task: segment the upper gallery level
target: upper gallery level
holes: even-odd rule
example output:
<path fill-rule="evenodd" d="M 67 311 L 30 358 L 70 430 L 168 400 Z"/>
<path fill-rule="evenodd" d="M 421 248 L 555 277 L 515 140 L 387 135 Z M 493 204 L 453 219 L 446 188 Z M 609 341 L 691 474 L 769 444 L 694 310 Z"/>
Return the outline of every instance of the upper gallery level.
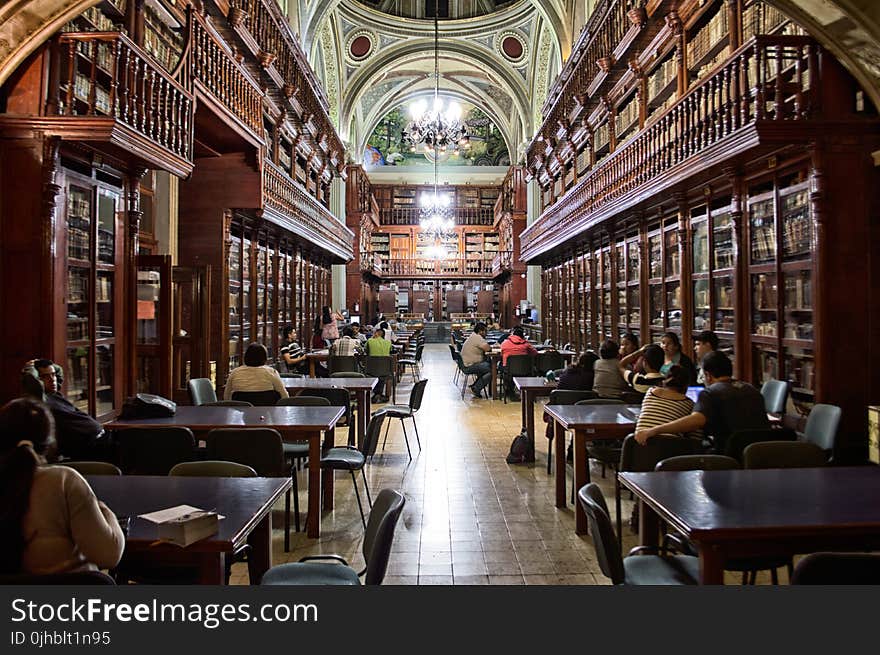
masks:
<path fill-rule="evenodd" d="M 80 143 L 127 168 L 163 169 L 183 178 L 191 173 L 198 158 L 218 156 L 236 150 L 251 153 L 252 167 L 260 172 L 262 200 L 258 208 L 274 218 L 302 223 L 303 238 L 319 235 L 322 246 L 344 260 L 351 257 L 352 235 L 329 212 L 330 186 L 334 175 L 345 175 L 344 148 L 332 124 L 326 97 L 276 0 L 195 0 L 191 3 L 171 0 L 105 0 L 72 20 L 30 63 L 23 65 L 3 88 L 4 112 L 0 117 L 4 134 L 35 128 L 50 136 Z"/>
<path fill-rule="evenodd" d="M 522 234 L 523 259 L 538 260 L 587 229 L 662 192 L 667 192 L 711 167 L 736 165 L 737 157 L 757 148 L 809 141 L 833 123 L 838 134 L 860 132 L 868 115 L 875 116 L 843 69 L 823 48 L 774 8 L 758 0 L 604 0 L 598 5 L 549 95 L 544 108 L 544 120 L 527 151 L 527 175 L 539 183 L 542 216 Z"/>

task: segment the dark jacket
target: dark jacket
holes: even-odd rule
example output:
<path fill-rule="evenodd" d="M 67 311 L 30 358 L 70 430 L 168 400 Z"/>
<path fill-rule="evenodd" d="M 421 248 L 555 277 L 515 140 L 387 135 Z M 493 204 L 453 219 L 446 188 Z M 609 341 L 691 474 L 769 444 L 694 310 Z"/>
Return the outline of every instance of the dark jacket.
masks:
<path fill-rule="evenodd" d="M 569 390 L 588 391 L 593 389 L 594 374 L 592 370 L 587 370 L 572 366 L 565 369 L 558 379 L 558 389 Z"/>

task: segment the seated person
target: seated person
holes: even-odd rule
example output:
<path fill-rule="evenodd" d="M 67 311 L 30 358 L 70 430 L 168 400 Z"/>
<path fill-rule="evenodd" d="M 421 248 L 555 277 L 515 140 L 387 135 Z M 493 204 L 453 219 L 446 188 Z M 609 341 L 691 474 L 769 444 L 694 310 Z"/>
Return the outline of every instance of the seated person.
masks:
<path fill-rule="evenodd" d="M 367 337 L 362 330 L 360 324 L 355 322 L 350 325 L 353 332 L 353 336 L 359 343 L 363 347 L 366 341 L 367 341 Z"/>
<path fill-rule="evenodd" d="M 659 345 L 650 344 L 622 359 L 618 364 L 622 377 L 632 390 L 645 395 L 651 387 L 661 385 L 665 376 L 660 373 L 664 358 L 664 351 Z M 635 361 L 640 356 L 642 361 L 642 372 L 630 371 L 628 367 L 631 361 Z"/>
<path fill-rule="evenodd" d="M 351 325 L 343 329 L 343 336 L 334 342 L 330 348 L 330 355 L 335 356 L 355 356 L 362 353 L 362 349 L 359 342 L 354 336 L 354 332 Z"/>
<path fill-rule="evenodd" d="M 394 334 L 387 321 L 384 321 L 378 325 L 384 332 L 384 337 L 390 344 L 394 344 Z"/>
<path fill-rule="evenodd" d="M 368 356 L 391 356 L 391 342 L 385 339 L 385 330 L 381 327 L 374 330 L 372 337 L 366 341 L 366 352 Z"/>
<path fill-rule="evenodd" d="M 637 430 L 634 438 L 643 445 L 650 438 L 659 434 L 692 432 L 701 429 L 713 438 L 713 450 L 720 454 L 724 454 L 727 439 L 737 431 L 755 429 L 768 429 L 769 425 L 762 396 L 756 388 L 749 384 L 732 378 L 732 365 L 730 359 L 723 353 L 716 351 L 705 356 L 702 363 L 707 386 L 700 394 L 693 411 L 690 415 L 649 429 Z"/>
<path fill-rule="evenodd" d="M 681 345 L 678 335 L 673 332 L 667 332 L 662 336 L 660 344 L 664 352 L 664 362 L 659 371 L 664 376 L 673 365 L 680 365 L 687 371 L 691 385 L 696 384 L 697 376 L 697 372 L 696 367 L 691 359 L 681 351 Z"/>
<path fill-rule="evenodd" d="M 329 347 L 328 344 L 322 335 L 324 329 L 316 327 L 313 330 L 313 335 L 311 341 L 311 350 L 321 350 Z"/>
<path fill-rule="evenodd" d="M 594 363 L 594 380 L 592 389 L 603 398 L 619 399 L 623 393 L 630 390 L 621 372 L 621 363 L 618 359 L 619 347 L 617 343 L 611 340 L 605 340 L 600 347 L 599 352 L 600 359 Z"/>
<path fill-rule="evenodd" d="M 620 346 L 619 355 L 621 358 L 626 356 L 639 350 L 640 346 L 638 337 L 633 332 L 628 332 L 623 335 L 620 340 Z M 632 370 L 637 370 L 639 365 L 637 361 L 628 367 Z"/>
<path fill-rule="evenodd" d="M 54 420 L 59 456 L 76 460 L 109 460 L 111 455 L 109 442 L 100 423 L 88 414 L 75 407 L 60 391 L 61 382 L 55 365 L 50 359 L 37 359 L 28 361 L 22 371 L 23 375 L 38 378 L 44 391 L 42 399 L 50 411 Z"/>
<path fill-rule="evenodd" d="M 305 353 L 296 340 L 297 336 L 296 330 L 291 326 L 287 326 L 284 330 L 284 334 L 281 345 L 279 356 L 279 362 L 282 369 L 281 373 L 302 374 L 309 375 L 309 366 Z"/>
<path fill-rule="evenodd" d="M 538 355 L 537 351 L 533 345 L 525 339 L 523 327 L 518 326 L 513 329 L 511 334 L 501 345 L 502 366 L 507 366 L 507 361 L 510 355 Z"/>
<path fill-rule="evenodd" d="M 594 365 L 599 358 L 593 351 L 587 351 L 578 358 L 577 363 L 564 369 L 557 379 L 557 388 L 565 390 L 577 390 L 588 391 L 593 389 L 594 381 Z"/>
<path fill-rule="evenodd" d="M 706 330 L 697 335 L 694 340 L 694 350 L 696 358 L 695 361 L 700 363 L 697 373 L 696 385 L 705 386 L 705 375 L 701 364 L 704 357 L 711 352 L 718 351 L 719 347 L 719 337 L 712 331 Z"/>
<path fill-rule="evenodd" d="M 478 375 L 477 379 L 470 387 L 473 397 L 482 399 L 482 392 L 491 381 L 491 363 L 485 359 L 485 353 L 491 352 L 491 347 L 486 340 L 487 327 L 485 323 L 477 322 L 473 331 L 463 343 L 460 353 L 465 373 Z"/>
<path fill-rule="evenodd" d="M 637 431 L 644 430 L 666 425 L 676 420 L 690 415 L 694 407 L 694 402 L 685 395 L 689 385 L 688 373 L 683 367 L 675 365 L 669 370 L 662 382 L 662 386 L 656 386 L 649 388 L 643 400 L 636 428 Z M 698 429 L 688 433 L 667 431 L 657 434 L 670 437 L 682 437 L 687 436 L 700 438 L 701 434 Z"/>
<path fill-rule="evenodd" d="M 224 391 L 224 400 L 232 400 L 234 392 L 257 392 L 274 390 L 283 398 L 288 397 L 288 393 L 277 370 L 266 365 L 268 354 L 264 345 L 257 343 L 251 343 L 244 352 L 244 365 L 235 368 L 229 375 Z"/>
<path fill-rule="evenodd" d="M 120 561 L 125 544 L 125 537 L 116 517 L 96 496 L 85 479 L 71 467 L 46 465 L 45 456 L 55 448 L 52 416 L 44 405 L 32 399 L 22 398 L 7 403 L 0 411 L 0 507 L 0 531 L 3 535 L 0 557 L 0 574 L 47 574 L 115 567 Z"/>

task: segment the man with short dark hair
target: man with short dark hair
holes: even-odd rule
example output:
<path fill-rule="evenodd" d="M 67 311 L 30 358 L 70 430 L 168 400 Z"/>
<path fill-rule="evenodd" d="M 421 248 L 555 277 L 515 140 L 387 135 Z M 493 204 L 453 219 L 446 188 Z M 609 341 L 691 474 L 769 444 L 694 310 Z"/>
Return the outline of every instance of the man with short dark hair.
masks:
<path fill-rule="evenodd" d="M 362 352 L 359 342 L 354 337 L 353 327 L 349 326 L 343 329 L 343 336 L 332 344 L 330 350 L 330 354 L 334 356 L 356 356 Z"/>
<path fill-rule="evenodd" d="M 664 363 L 664 351 L 658 344 L 650 344 L 623 358 L 618 364 L 620 372 L 627 384 L 635 391 L 642 394 L 647 393 L 652 386 L 661 386 L 665 377 L 659 372 Z M 628 367 L 631 361 L 637 360 L 641 356 L 643 372 L 632 371 Z"/>
<path fill-rule="evenodd" d="M 366 351 L 369 356 L 391 356 L 391 344 L 385 337 L 385 330 L 381 327 L 374 330 L 372 337 L 366 341 Z"/>
<path fill-rule="evenodd" d="M 697 384 L 705 386 L 705 375 L 702 366 L 702 361 L 705 356 L 711 352 L 719 351 L 719 338 L 713 331 L 704 330 L 694 338 L 695 344 L 694 348 L 695 356 L 695 361 L 698 365 Z"/>
<path fill-rule="evenodd" d="M 512 329 L 512 334 L 501 345 L 502 365 L 506 367 L 509 356 L 514 355 L 538 355 L 537 351 L 533 345 L 527 341 L 524 335 L 524 330 L 520 325 Z"/>
<path fill-rule="evenodd" d="M 472 333 L 468 337 L 462 346 L 460 353 L 465 374 L 475 374 L 479 377 L 470 387 L 474 398 L 482 398 L 482 392 L 491 381 L 491 364 L 485 360 L 485 353 L 490 352 L 491 347 L 486 340 L 487 326 L 482 322 L 477 322 Z"/>
<path fill-rule="evenodd" d="M 715 351 L 704 356 L 702 364 L 706 379 L 706 389 L 700 393 L 693 411 L 690 415 L 646 430 L 637 431 L 634 436 L 639 443 L 645 444 L 649 438 L 665 433 L 685 433 L 703 429 L 704 433 L 714 437 L 713 448 L 717 453 L 724 454 L 727 440 L 733 433 L 744 430 L 769 428 L 763 398 L 758 390 L 750 384 L 732 378 L 732 363 L 725 354 Z"/>
<path fill-rule="evenodd" d="M 355 322 L 350 325 L 353 332 L 353 336 L 359 343 L 363 347 L 366 341 L 367 341 L 367 337 L 362 330 L 360 323 Z"/>
<path fill-rule="evenodd" d="M 55 365 L 51 360 L 42 358 L 28 361 L 23 369 L 22 374 L 32 375 L 36 374 L 44 389 L 43 400 L 52 413 L 55 424 L 55 434 L 58 445 L 58 454 L 71 459 L 106 459 L 110 454 L 108 441 L 105 437 L 103 428 L 93 417 L 74 406 L 61 392 Z"/>

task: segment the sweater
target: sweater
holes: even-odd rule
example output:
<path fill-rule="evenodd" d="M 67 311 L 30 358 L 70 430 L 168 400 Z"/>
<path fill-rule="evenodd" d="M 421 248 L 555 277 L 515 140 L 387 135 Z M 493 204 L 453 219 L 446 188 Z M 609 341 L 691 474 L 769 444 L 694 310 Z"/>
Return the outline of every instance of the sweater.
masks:
<path fill-rule="evenodd" d="M 281 398 L 285 398 L 289 395 L 282 381 L 278 371 L 268 366 L 250 366 L 244 365 L 236 368 L 230 374 L 224 392 L 224 400 L 231 400 L 233 393 L 237 391 L 254 392 L 274 390 L 278 392 Z"/>
<path fill-rule="evenodd" d="M 512 355 L 537 355 L 537 350 L 526 339 L 515 334 L 514 333 L 501 344 L 502 365 L 507 366 L 508 357 Z"/>

